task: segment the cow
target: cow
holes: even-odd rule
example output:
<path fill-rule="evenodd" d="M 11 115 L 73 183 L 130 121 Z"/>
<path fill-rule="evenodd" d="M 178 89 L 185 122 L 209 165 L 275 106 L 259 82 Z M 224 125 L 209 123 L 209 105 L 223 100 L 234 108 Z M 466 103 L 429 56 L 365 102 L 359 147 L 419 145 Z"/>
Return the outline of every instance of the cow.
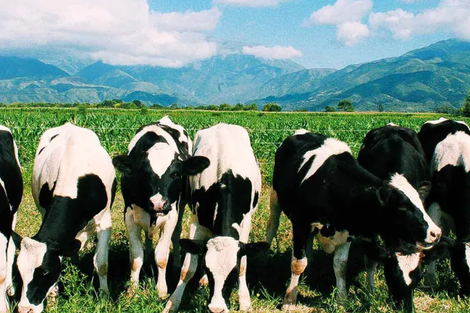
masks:
<path fill-rule="evenodd" d="M 105 293 L 109 293 L 107 280 L 108 260 L 108 247 L 111 225 L 111 214 L 110 210 L 116 190 L 115 170 L 110 157 L 100 143 L 98 136 L 93 131 L 66 123 L 61 126 L 46 130 L 41 136 L 35 157 L 31 185 L 33 198 L 42 216 L 42 222 L 39 230 L 32 238 L 24 237 L 21 241 L 17 263 L 23 286 L 18 308 L 20 313 L 37 313 L 43 311 L 45 298 L 55 290 L 61 271 L 62 258 L 74 256 L 83 248 L 89 237 L 96 233 L 97 245 L 93 260 L 94 267 L 99 277 L 100 289 Z"/>
<path fill-rule="evenodd" d="M 386 126 L 374 129 L 368 132 L 364 139 L 357 158 L 360 165 L 382 180 L 388 180 L 396 174 L 402 174 L 419 193 L 423 201 L 431 190 L 429 168 L 417 134 L 414 130 L 398 126 L 391 123 Z M 413 312 L 413 290 L 419 282 L 422 276 L 422 266 L 423 252 L 411 247 L 402 246 L 399 242 L 384 242 L 387 249 L 387 255 L 384 260 L 384 272 L 389 291 L 398 307 L 404 308 L 406 312 Z M 377 263 L 373 258 L 368 258 L 366 253 L 365 260 L 369 290 L 374 291 L 374 273 Z M 374 237 L 373 245 L 377 245 L 378 241 Z"/>
<path fill-rule="evenodd" d="M 428 211 L 434 221 L 442 227 L 445 234 L 452 230 L 457 240 L 450 251 L 452 267 L 460 283 L 460 293 L 464 296 L 470 295 L 470 174 L 470 130 L 467 123 L 441 118 L 439 119 L 425 122 L 418 133 L 418 137 L 423 147 L 428 163 L 429 161 L 432 186 L 431 193 L 427 199 Z M 425 279 L 426 283 L 432 286 L 435 280 L 435 262 L 428 265 L 427 272 Z"/>
<path fill-rule="evenodd" d="M 377 235 L 389 242 L 405 242 L 425 250 L 438 241 L 442 232 L 432 221 L 425 211 L 419 195 L 403 175 L 397 174 L 384 181 L 363 168 L 352 155 L 349 146 L 345 143 L 322 134 L 312 133 L 305 130 L 297 130 L 295 134 L 285 139 L 276 152 L 273 176 L 273 193 L 271 197 L 271 221 L 278 219 L 274 217 L 284 212 L 292 223 L 293 239 L 292 273 L 290 283 L 287 289 L 282 308 L 286 311 L 294 309 L 298 291 L 299 278 L 307 266 L 307 245 L 311 245 L 311 235 L 315 235 L 326 252 L 330 253 L 334 252 L 334 269 L 338 291 L 337 298 L 339 303 L 344 303 L 347 298 L 347 293 L 345 275 L 351 239 L 358 236 L 371 240 Z M 276 231 L 268 228 L 269 242 Z M 268 227 L 273 228 L 277 223 L 270 223 Z"/>
<path fill-rule="evenodd" d="M 158 269 L 157 291 L 160 298 L 167 296 L 166 270 L 169 256 L 171 242 L 173 242 L 174 260 L 175 267 L 180 266 L 180 258 L 179 239 L 181 231 L 181 224 L 185 206 L 188 201 L 188 176 L 197 174 L 209 165 L 208 159 L 203 157 L 191 157 L 192 142 L 184 128 L 173 123 L 167 115 L 157 122 L 143 126 L 139 129 L 130 142 L 128 148 L 128 154 L 113 157 L 113 165 L 122 173 L 121 180 L 121 187 L 125 205 L 124 219 L 128 234 L 130 246 L 131 274 L 131 287 L 128 292 L 133 292 L 138 285 L 140 272 L 143 265 L 144 252 L 141 240 L 141 233 L 144 229 L 148 250 L 151 250 L 151 241 L 156 231 L 161 228 L 161 235 L 154 252 L 155 259 Z"/>
<path fill-rule="evenodd" d="M 206 156 L 210 161 L 209 167 L 200 174 L 190 178 L 191 199 L 190 206 L 192 213 L 190 231 L 190 239 L 181 239 L 182 249 L 187 251 L 181 272 L 180 280 L 174 292 L 167 303 L 164 312 L 177 312 L 187 283 L 193 276 L 197 267 L 199 253 L 204 255 L 204 266 L 208 275 L 211 297 L 208 307 L 211 312 L 217 313 L 228 312 L 228 297 L 231 291 L 229 285 L 236 274 L 239 279 L 239 296 L 240 310 L 245 311 L 251 308 L 250 296 L 246 282 L 247 254 L 263 248 L 262 244 L 248 244 L 248 238 L 251 227 L 251 218 L 258 206 L 258 202 L 261 190 L 261 177 L 260 170 L 252 149 L 247 131 L 241 126 L 221 123 L 206 129 L 198 131 L 195 137 L 194 156 Z"/>
<path fill-rule="evenodd" d="M 18 156 L 18 150 L 14 138 L 10 129 L 4 126 L 0 125 L 0 213 L 1 217 L 0 222 L 0 312 L 10 312 L 7 294 L 11 296 L 14 295 L 14 288 L 12 282 L 12 270 L 15 253 L 15 245 L 13 241 L 13 233 L 17 219 L 17 211 L 22 199 L 23 189 L 23 181 L 21 172 L 21 168 Z"/>

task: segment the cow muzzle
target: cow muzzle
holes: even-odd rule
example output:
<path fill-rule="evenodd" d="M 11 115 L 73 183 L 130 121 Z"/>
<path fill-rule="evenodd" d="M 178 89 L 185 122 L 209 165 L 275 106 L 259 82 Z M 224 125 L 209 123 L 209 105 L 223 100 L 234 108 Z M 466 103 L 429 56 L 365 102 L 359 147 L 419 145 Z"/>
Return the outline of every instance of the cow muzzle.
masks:
<path fill-rule="evenodd" d="M 442 230 L 438 227 L 436 226 L 432 229 L 428 231 L 428 235 L 424 242 L 418 242 L 417 244 L 418 248 L 423 249 L 421 250 L 426 250 L 431 248 L 440 241 L 440 239 L 442 236 Z"/>
<path fill-rule="evenodd" d="M 167 200 L 164 200 L 161 194 L 157 194 L 153 196 L 150 199 L 151 202 L 153 207 L 152 208 L 156 216 L 163 216 L 167 214 L 170 210 L 170 208 Z"/>

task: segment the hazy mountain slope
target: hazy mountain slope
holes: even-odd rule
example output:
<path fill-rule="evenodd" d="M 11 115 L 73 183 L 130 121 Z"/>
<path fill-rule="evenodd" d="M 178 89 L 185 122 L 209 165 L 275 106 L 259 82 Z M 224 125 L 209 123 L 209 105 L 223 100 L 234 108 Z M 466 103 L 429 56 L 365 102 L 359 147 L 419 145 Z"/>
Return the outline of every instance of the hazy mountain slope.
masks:
<path fill-rule="evenodd" d="M 357 110 L 376 110 L 380 104 L 387 110 L 402 111 L 429 111 L 444 105 L 460 107 L 464 98 L 470 87 L 470 42 L 452 39 L 436 43 L 427 47 L 409 52 L 399 57 L 385 59 L 358 65 L 352 65 L 332 73 L 321 80 L 314 91 L 301 94 L 288 93 L 278 97 L 267 97 L 258 103 L 276 101 L 288 109 L 306 108 L 310 110 L 319 111 L 323 110 L 326 105 L 336 106 L 339 101 L 345 99 L 350 99 Z"/>

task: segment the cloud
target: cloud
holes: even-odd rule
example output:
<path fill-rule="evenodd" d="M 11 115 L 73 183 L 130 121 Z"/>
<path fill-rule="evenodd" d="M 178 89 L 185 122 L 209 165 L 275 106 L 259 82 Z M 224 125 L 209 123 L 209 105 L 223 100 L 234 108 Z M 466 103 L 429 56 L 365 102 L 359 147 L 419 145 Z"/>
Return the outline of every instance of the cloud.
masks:
<path fill-rule="evenodd" d="M 337 0 L 334 5 L 328 5 L 323 7 L 317 11 L 313 12 L 310 17 L 313 22 L 317 24 L 330 24 L 337 25 L 348 22 L 356 22 L 361 20 L 371 9 L 373 4 L 371 0 Z"/>
<path fill-rule="evenodd" d="M 282 2 L 286 2 L 291 0 L 214 0 L 212 1 L 216 4 L 225 4 L 238 6 L 257 7 L 271 7 L 279 5 Z"/>
<path fill-rule="evenodd" d="M 242 53 L 246 55 L 252 55 L 261 58 L 269 60 L 290 59 L 301 56 L 302 54 L 300 51 L 290 46 L 285 47 L 281 46 L 268 47 L 260 45 L 258 46 L 243 46 Z"/>
<path fill-rule="evenodd" d="M 304 24 L 307 26 L 314 24 L 335 25 L 337 29 L 337 40 L 349 46 L 354 45 L 363 39 L 369 36 L 369 27 L 365 24 L 361 23 L 361 21 L 369 12 L 372 8 L 373 4 L 371 0 L 338 0 L 332 5 L 328 5 L 312 13 L 309 20 Z"/>
<path fill-rule="evenodd" d="M 409 39 L 415 35 L 431 34 L 440 31 L 450 32 L 459 37 L 470 39 L 470 2 L 467 0 L 441 0 L 437 7 L 431 9 L 423 10 L 421 13 L 415 14 L 399 9 L 386 12 L 376 13 L 372 13 L 369 18 L 369 22 L 372 29 L 375 31 L 382 29 L 389 30 L 396 39 Z"/>
<path fill-rule="evenodd" d="M 360 41 L 368 37 L 370 33 L 369 29 L 366 25 L 359 22 L 349 22 L 345 23 L 337 25 L 337 40 L 344 43 L 347 46 L 352 46 L 356 45 Z"/>
<path fill-rule="evenodd" d="M 200 32 L 207 31 L 211 31 L 215 29 L 222 14 L 217 7 L 212 8 L 212 9 L 199 12 L 187 12 L 183 13 L 177 12 L 165 13 L 151 12 L 151 19 L 153 20 L 153 24 L 161 29 L 173 31 L 196 31 Z"/>
<path fill-rule="evenodd" d="M 0 49 L 23 49 L 28 51 L 50 47 L 56 50 L 72 50 L 112 64 L 128 65 L 133 64 L 145 64 L 176 67 L 182 66 L 196 60 L 208 58 L 217 53 L 217 45 L 207 40 L 204 32 L 213 31 L 222 15 L 217 8 L 198 12 L 172 13 L 160 13 L 150 10 L 147 0 L 70 0 L 66 1 L 56 0 L 18 0 L 14 1 L 0 0 L 1 9 L 0 14 Z"/>

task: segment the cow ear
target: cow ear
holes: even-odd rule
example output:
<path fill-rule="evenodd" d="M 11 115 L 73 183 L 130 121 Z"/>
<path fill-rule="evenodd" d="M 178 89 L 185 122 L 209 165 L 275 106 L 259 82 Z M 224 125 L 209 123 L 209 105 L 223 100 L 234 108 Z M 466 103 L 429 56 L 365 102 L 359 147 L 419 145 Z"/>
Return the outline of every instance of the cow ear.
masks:
<path fill-rule="evenodd" d="M 380 206 L 384 207 L 387 202 L 388 202 L 390 194 L 390 187 L 387 185 L 385 184 L 376 190 L 376 195 L 379 202 Z"/>
<path fill-rule="evenodd" d="M 75 239 L 73 240 L 65 243 L 61 245 L 60 249 L 61 255 L 65 256 L 66 257 L 71 257 L 77 254 L 79 251 L 81 247 L 81 243 L 79 240 Z"/>
<path fill-rule="evenodd" d="M 422 181 L 417 188 L 417 190 L 419 194 L 422 201 L 423 201 L 427 198 L 430 193 L 432 185 L 431 184 L 429 181 Z"/>
<path fill-rule="evenodd" d="M 124 174 L 130 174 L 132 171 L 134 166 L 133 166 L 131 158 L 127 155 L 118 155 L 112 159 L 112 162 L 115 168 Z"/>
<path fill-rule="evenodd" d="M 190 176 L 195 175 L 200 173 L 210 165 L 210 161 L 208 158 L 201 156 L 194 156 L 189 158 L 183 162 L 183 167 L 182 171 L 183 175 Z"/>
<path fill-rule="evenodd" d="M 180 240 L 180 245 L 182 250 L 187 252 L 191 254 L 202 254 L 206 252 L 207 250 L 206 242 L 201 240 L 181 239 Z"/>
<path fill-rule="evenodd" d="M 268 253 L 270 250 L 270 245 L 268 242 L 264 242 L 250 243 L 246 244 L 241 242 L 239 243 L 240 249 L 241 256 L 242 255 L 251 256 L 255 256 Z"/>

